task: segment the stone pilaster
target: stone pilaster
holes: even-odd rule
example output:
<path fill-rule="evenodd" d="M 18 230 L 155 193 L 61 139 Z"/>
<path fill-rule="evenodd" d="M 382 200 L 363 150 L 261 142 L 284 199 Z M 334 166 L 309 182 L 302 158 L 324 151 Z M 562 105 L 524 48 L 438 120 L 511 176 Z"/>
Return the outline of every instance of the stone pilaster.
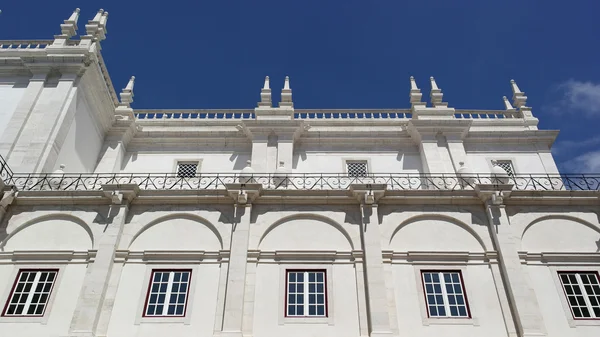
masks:
<path fill-rule="evenodd" d="M 489 231 L 499 258 L 499 267 L 513 319 L 516 327 L 517 336 L 523 337 L 538 336 L 546 336 L 544 321 L 527 271 L 521 263 L 518 253 L 520 245 L 520 237 L 511 225 L 504 204 L 504 199 L 509 197 L 513 184 L 502 184 L 500 185 L 477 185 L 477 192 L 483 201 L 488 219 Z"/>
<path fill-rule="evenodd" d="M 47 75 L 46 71 L 35 72 L 30 80 L 28 85 L 25 91 L 5 129 L 0 140 L 0 154 L 7 160 L 9 160 L 17 140 L 20 135 L 35 106 L 44 87 Z"/>
<path fill-rule="evenodd" d="M 95 173 L 116 173 L 120 172 L 124 156 L 126 151 L 124 145 L 122 141 L 106 141 L 103 148 L 101 152 L 101 156 L 95 170 Z"/>
<path fill-rule="evenodd" d="M 110 209 L 107 218 L 106 230 L 98 240 L 96 257 L 93 263 L 88 267 L 83 285 L 71 323 L 68 336 L 75 337 L 92 337 L 99 336 L 98 329 L 101 316 L 109 316 L 112 309 L 112 302 L 105 301 L 111 280 L 116 252 L 123 231 L 131 200 L 137 195 L 138 189 L 137 185 L 104 185 L 102 188 L 107 196 L 111 201 Z M 107 326 L 102 325 L 101 330 L 107 330 Z"/>

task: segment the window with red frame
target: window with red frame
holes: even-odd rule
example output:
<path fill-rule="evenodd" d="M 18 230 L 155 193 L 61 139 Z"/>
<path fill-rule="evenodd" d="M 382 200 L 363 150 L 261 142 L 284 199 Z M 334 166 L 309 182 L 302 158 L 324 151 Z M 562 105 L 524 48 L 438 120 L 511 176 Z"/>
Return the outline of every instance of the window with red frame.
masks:
<path fill-rule="evenodd" d="M 428 313 L 429 317 L 436 318 L 450 317 L 451 318 L 469 318 L 470 316 L 467 300 L 460 271 L 422 271 L 422 277 L 425 294 Z"/>
<path fill-rule="evenodd" d="M 3 312 L 1 316 L 43 316 L 46 308 L 53 288 L 56 281 L 58 270 L 20 270 L 18 274 Z"/>
<path fill-rule="evenodd" d="M 574 319 L 600 319 L 600 286 L 599 277 L 597 272 L 559 272 L 559 277 L 562 285 Z"/>
<path fill-rule="evenodd" d="M 326 284 L 326 274 L 324 270 L 286 270 L 286 317 L 327 317 Z"/>
<path fill-rule="evenodd" d="M 144 316 L 149 317 L 179 316 L 181 317 L 185 316 L 191 276 L 191 270 L 153 270 L 147 294 L 146 302 L 144 310 Z"/>

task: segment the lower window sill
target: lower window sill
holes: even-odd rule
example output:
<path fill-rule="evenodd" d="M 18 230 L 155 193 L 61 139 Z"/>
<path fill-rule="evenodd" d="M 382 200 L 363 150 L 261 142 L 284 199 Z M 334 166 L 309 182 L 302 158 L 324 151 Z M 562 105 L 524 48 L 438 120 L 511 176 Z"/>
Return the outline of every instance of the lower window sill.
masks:
<path fill-rule="evenodd" d="M 329 317 L 285 317 L 283 320 L 283 324 L 332 324 L 332 319 Z"/>
<path fill-rule="evenodd" d="M 187 324 L 185 325 L 190 324 L 190 320 L 186 317 L 141 317 L 136 323 L 136 325 L 143 324 Z"/>
<path fill-rule="evenodd" d="M 423 324 L 426 325 L 466 325 L 477 326 L 479 325 L 477 319 L 471 318 L 426 318 L 424 319 L 423 320 Z"/>
<path fill-rule="evenodd" d="M 35 323 L 46 324 L 48 319 L 44 316 L 36 316 L 32 317 L 24 316 L 2 316 L 4 317 L 0 317 L 0 324 L 3 323 Z"/>

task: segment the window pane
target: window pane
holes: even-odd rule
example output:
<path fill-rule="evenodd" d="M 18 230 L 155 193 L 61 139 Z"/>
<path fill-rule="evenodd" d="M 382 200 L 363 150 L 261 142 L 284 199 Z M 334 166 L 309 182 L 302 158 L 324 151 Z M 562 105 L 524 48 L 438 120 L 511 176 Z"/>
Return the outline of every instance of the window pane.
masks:
<path fill-rule="evenodd" d="M 15 285 L 8 301 L 9 305 L 3 315 L 8 316 L 43 316 L 50 293 L 53 287 L 57 270 L 21 270 L 17 276 L 15 281 Z"/>
<path fill-rule="evenodd" d="M 146 305 L 145 316 L 183 316 L 185 307 L 188 289 L 190 271 L 155 271 L 151 278 L 152 282 L 149 286 L 149 294 Z"/>

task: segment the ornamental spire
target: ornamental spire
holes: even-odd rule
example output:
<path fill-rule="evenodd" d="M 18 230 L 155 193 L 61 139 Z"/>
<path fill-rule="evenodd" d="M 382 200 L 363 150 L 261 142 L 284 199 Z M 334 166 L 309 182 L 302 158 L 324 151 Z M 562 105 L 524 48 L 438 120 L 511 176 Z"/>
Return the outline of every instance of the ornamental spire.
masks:
<path fill-rule="evenodd" d="M 258 104 L 259 109 L 260 108 L 268 108 L 272 107 L 271 92 L 269 80 L 269 76 L 266 76 L 263 88 L 261 90 L 261 95 L 260 93 L 261 100 Z"/>
<path fill-rule="evenodd" d="M 77 22 L 79 17 L 80 9 L 76 8 L 71 15 L 67 20 L 64 20 L 64 24 L 60 24 L 61 30 L 61 35 L 67 39 L 72 37 L 75 36 L 78 28 L 77 26 Z"/>
<path fill-rule="evenodd" d="M 433 106 L 436 107 L 447 107 L 448 103 L 444 102 L 442 102 L 443 94 L 441 90 L 437 85 L 435 80 L 433 76 L 431 78 L 430 76 L 431 86 L 430 99 Z"/>
<path fill-rule="evenodd" d="M 511 81 L 510 81 L 513 93 L 513 105 L 517 108 L 527 107 L 526 106 L 527 96 L 525 96 L 524 92 L 521 91 L 517 85 L 517 84 L 512 78 Z"/>
<path fill-rule="evenodd" d="M 513 112 L 517 110 L 512 106 L 510 102 L 506 96 L 503 96 L 503 99 L 506 111 L 510 111 Z"/>
<path fill-rule="evenodd" d="M 285 76 L 284 88 L 282 89 L 281 96 L 281 101 L 279 105 L 280 108 L 284 107 L 287 108 L 293 108 L 292 94 L 292 90 L 290 88 L 289 80 L 289 76 Z"/>
<path fill-rule="evenodd" d="M 108 12 L 106 12 L 101 8 L 96 14 L 92 20 L 88 21 L 88 24 L 85 25 L 86 31 L 87 36 L 89 36 L 101 41 L 105 39 L 107 19 L 108 15 Z"/>
<path fill-rule="evenodd" d="M 133 101 L 134 94 L 133 93 L 134 84 L 135 80 L 135 76 L 132 76 L 129 81 L 125 88 L 124 88 L 120 94 L 121 101 L 120 106 L 128 108 L 130 108 L 130 105 Z"/>
<path fill-rule="evenodd" d="M 411 85 L 410 94 L 410 101 L 413 108 L 419 106 L 425 107 L 423 106 L 427 105 L 421 101 L 422 94 L 420 89 L 418 88 L 415 80 L 413 76 L 410 76 L 410 87 Z"/>

